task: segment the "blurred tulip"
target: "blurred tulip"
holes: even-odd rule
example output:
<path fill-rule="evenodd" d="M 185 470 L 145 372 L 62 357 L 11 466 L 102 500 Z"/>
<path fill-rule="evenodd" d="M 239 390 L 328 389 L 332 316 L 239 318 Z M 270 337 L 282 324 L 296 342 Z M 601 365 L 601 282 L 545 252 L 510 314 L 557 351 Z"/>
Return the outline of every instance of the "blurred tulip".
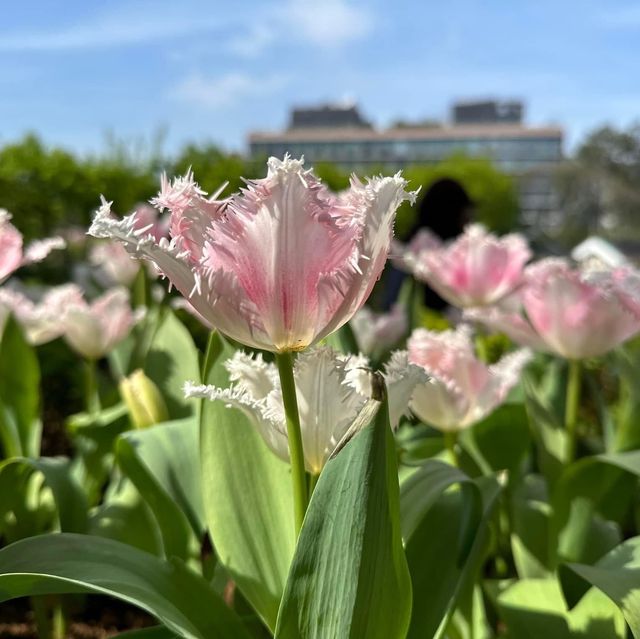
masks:
<path fill-rule="evenodd" d="M 531 359 L 530 351 L 522 349 L 506 356 L 499 362 L 490 366 L 476 358 L 469 328 L 462 325 L 455 330 L 439 332 L 417 329 L 413 332 L 408 342 L 408 361 L 423 368 L 430 378 L 428 382 L 419 385 L 415 388 L 410 404 L 411 411 L 423 421 L 443 431 L 457 431 L 470 426 L 484 418 L 506 399 L 509 392 L 518 381 L 524 367 Z"/>
<path fill-rule="evenodd" d="M 338 197 L 330 193 L 302 162 L 286 156 L 284 160 L 269 159 L 267 178 L 248 182 L 247 188 L 225 200 L 215 200 L 219 192 L 208 198 L 189 174 L 170 183 L 164 178 L 161 192 L 153 201 L 156 207 L 170 210 L 170 242 L 156 238 L 137 229 L 136 213 L 119 221 L 113 217 L 107 202 L 97 211 L 89 233 L 95 236 L 119 239 L 134 255 L 150 259 L 205 319 L 223 333 L 243 344 L 275 352 L 299 351 L 317 342 L 346 323 L 365 302 L 386 261 L 396 210 L 403 200 L 414 200 L 415 195 L 405 191 L 406 183 L 400 176 L 371 178 L 364 184 L 354 178 L 347 193 Z"/>
<path fill-rule="evenodd" d="M 139 311 L 133 312 L 130 305 L 128 292 L 124 289 L 112 289 L 90 304 L 86 302 L 82 296 L 80 289 L 70 284 L 70 288 L 75 288 L 75 297 L 67 303 L 62 316 L 64 327 L 64 336 L 69 345 L 78 353 L 88 359 L 94 360 L 102 357 L 108 353 L 129 334 L 136 322 L 140 319 L 141 315 Z"/>
<path fill-rule="evenodd" d="M 295 361 L 294 372 L 300 417 L 305 465 L 308 472 L 318 474 L 371 397 L 372 392 L 367 358 L 360 355 L 342 355 L 327 347 L 311 349 L 299 355 Z M 185 396 L 220 400 L 245 412 L 256 426 L 268 446 L 281 458 L 288 461 L 288 439 L 282 395 L 277 368 L 274 364 L 265 363 L 260 354 L 254 358 L 239 351 L 225 363 L 233 383 L 230 388 L 222 389 L 212 386 L 199 386 L 188 382 L 185 386 Z M 389 399 L 389 409 L 392 426 L 396 426 L 416 384 L 425 380 L 426 376 L 420 368 L 396 361 L 386 376 Z"/>
<path fill-rule="evenodd" d="M 50 341 L 62 335 L 64 331 L 62 316 L 65 307 L 70 298 L 75 296 L 74 287 L 65 285 L 53 288 L 45 293 L 37 304 L 23 293 L 6 287 L 0 288 L 0 334 L 10 314 L 19 323 L 28 341 L 34 345 L 39 345 Z"/>
<path fill-rule="evenodd" d="M 101 277 L 100 278 L 105 285 L 118 285 L 129 287 L 135 279 L 140 269 L 140 263 L 131 256 L 121 244 L 114 242 L 100 242 L 93 245 L 89 254 L 89 260 L 94 266 L 98 267 Z"/>
<path fill-rule="evenodd" d="M 119 386 L 120 394 L 128 409 L 132 424 L 139 430 L 168 420 L 169 416 L 166 405 L 158 387 L 146 375 L 139 369 L 120 381 Z"/>
<path fill-rule="evenodd" d="M 21 266 L 32 263 L 42 261 L 52 250 L 65 248 L 64 240 L 58 237 L 35 241 L 23 250 L 23 236 L 10 222 L 11 216 L 5 209 L 0 209 L 0 284 Z"/>
<path fill-rule="evenodd" d="M 350 324 L 360 351 L 370 356 L 380 356 L 395 347 L 408 330 L 408 321 L 406 311 L 400 304 L 395 304 L 390 313 L 378 314 L 365 307 L 361 308 L 353 317 Z"/>
<path fill-rule="evenodd" d="M 512 234 L 499 237 L 488 232 L 482 225 L 473 224 L 466 227 L 464 233 L 452 243 L 443 244 L 432 234 L 427 231 L 418 235 L 405 251 L 403 261 L 416 278 L 425 282 L 450 304 L 462 308 L 492 304 L 509 294 L 521 284 L 524 266 L 531 256 L 526 240 L 520 234 Z"/>
<path fill-rule="evenodd" d="M 572 268 L 562 259 L 544 259 L 529 267 L 526 272 L 526 282 L 516 296 L 493 308 L 469 310 L 465 313 L 465 317 L 482 323 L 494 330 L 504 332 L 516 342 L 571 359 L 578 359 L 601 356 L 640 332 L 640 313 L 633 313 L 635 295 L 633 278 L 622 276 L 620 271 L 604 270 L 592 271 Z"/>

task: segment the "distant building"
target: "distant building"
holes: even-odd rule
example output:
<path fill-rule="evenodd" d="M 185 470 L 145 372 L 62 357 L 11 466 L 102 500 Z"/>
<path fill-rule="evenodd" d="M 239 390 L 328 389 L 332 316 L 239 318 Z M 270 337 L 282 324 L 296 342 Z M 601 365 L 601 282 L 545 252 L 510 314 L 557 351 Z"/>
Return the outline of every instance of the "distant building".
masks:
<path fill-rule="evenodd" d="M 337 105 L 327 104 L 316 107 L 306 108 L 292 108 L 289 129 L 288 130 L 323 127 L 343 127 L 372 128 L 370 123 L 363 119 L 355 105 Z"/>
<path fill-rule="evenodd" d="M 453 120 L 454 124 L 471 124 L 504 123 L 521 124 L 523 120 L 523 114 L 524 110 L 523 103 L 519 101 L 481 101 L 459 102 L 454 104 L 453 109 Z"/>
<path fill-rule="evenodd" d="M 535 226 L 539 218 L 557 210 L 556 198 L 552 186 L 552 170 L 562 159 L 563 130 L 557 127 L 530 127 L 522 124 L 523 106 L 521 102 L 487 102 L 454 103 L 452 110 L 452 124 L 410 126 L 407 122 L 382 130 L 375 129 L 361 117 L 355 106 L 339 107 L 329 105 L 310 109 L 293 109 L 290 127 L 282 132 L 253 132 L 248 136 L 251 157 L 282 156 L 287 152 L 296 157 L 304 155 L 309 164 L 330 162 L 349 170 L 364 172 L 382 167 L 388 170 L 396 170 L 409 165 L 438 163 L 457 153 L 475 157 L 488 157 L 502 170 L 517 177 L 523 224 Z"/>

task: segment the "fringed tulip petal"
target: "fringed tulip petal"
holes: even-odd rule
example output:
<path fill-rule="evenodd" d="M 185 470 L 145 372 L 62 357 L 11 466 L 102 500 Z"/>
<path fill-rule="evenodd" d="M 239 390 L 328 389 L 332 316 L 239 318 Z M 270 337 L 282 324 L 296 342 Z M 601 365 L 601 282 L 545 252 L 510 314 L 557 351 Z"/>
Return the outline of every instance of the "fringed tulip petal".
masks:
<path fill-rule="evenodd" d="M 313 474 L 318 474 L 346 434 L 351 434 L 355 423 L 361 427 L 358 418 L 371 397 L 371 385 L 367 359 L 361 355 L 342 355 L 328 347 L 309 349 L 297 357 L 294 366 L 294 373 L 300 418 L 306 469 Z M 250 418 L 267 444 L 281 458 L 288 461 L 287 434 L 282 396 L 278 373 L 274 364 L 264 362 L 260 355 L 252 356 L 237 352 L 225 365 L 229 372 L 232 385 L 227 389 L 190 384 L 184 385 L 187 397 L 202 397 L 212 400 L 219 400 L 243 410 Z M 395 426 L 406 407 L 408 397 L 416 384 L 427 379 L 422 369 L 397 360 L 395 368 L 387 373 L 391 419 Z"/>
<path fill-rule="evenodd" d="M 345 324 L 362 305 L 380 274 L 387 256 L 396 208 L 404 199 L 414 199 L 414 194 L 405 192 L 406 182 L 397 175 L 391 178 L 374 178 L 363 184 L 354 179 L 347 194 L 338 198 L 331 194 L 309 170 L 304 170 L 302 162 L 285 156 L 284 160 L 269 159 L 267 178 L 248 182 L 244 190 L 224 200 L 206 196 L 190 174 L 170 182 L 163 178 L 161 194 L 153 200 L 154 206 L 170 210 L 170 241 L 158 241 L 138 226 L 136 214 L 118 220 L 113 217 L 106 201 L 96 213 L 89 234 L 120 240 L 133 255 L 151 260 L 208 323 L 235 340 L 252 347 L 279 352 L 303 350 Z"/>
<path fill-rule="evenodd" d="M 462 326 L 454 331 L 433 332 L 422 329 L 415 330 L 408 341 L 408 361 L 422 367 L 429 376 L 429 381 L 416 387 L 410 403 L 411 410 L 422 420 L 444 431 L 456 431 L 470 426 L 483 418 L 504 401 L 509 391 L 518 381 L 522 370 L 532 356 L 528 351 L 522 350 L 508 356 L 493 366 L 489 366 L 476 358 L 469 328 Z"/>
<path fill-rule="evenodd" d="M 482 225 L 473 224 L 466 227 L 464 233 L 452 243 L 438 246 L 428 235 L 418 243 L 409 247 L 405 261 L 416 277 L 426 282 L 444 299 L 452 305 L 463 308 L 493 304 L 513 291 L 521 284 L 524 266 L 531 256 L 526 240 L 519 233 L 498 237 L 488 232 Z"/>

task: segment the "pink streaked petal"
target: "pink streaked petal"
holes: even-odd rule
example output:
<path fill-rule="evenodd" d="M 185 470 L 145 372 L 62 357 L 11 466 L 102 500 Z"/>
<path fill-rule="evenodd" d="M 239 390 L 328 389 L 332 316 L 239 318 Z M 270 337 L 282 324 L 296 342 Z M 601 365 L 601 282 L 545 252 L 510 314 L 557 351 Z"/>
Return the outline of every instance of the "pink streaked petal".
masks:
<path fill-rule="evenodd" d="M 21 266 L 23 259 L 23 254 L 22 250 L 23 244 L 23 239 L 21 233 L 9 222 L 10 216 L 5 210 L 5 215 L 0 218 L 0 283 Z"/>
<path fill-rule="evenodd" d="M 178 248 L 186 253 L 190 262 L 195 263 L 200 261 L 208 228 L 211 222 L 223 215 L 226 207 L 226 201 L 218 201 L 216 198 L 219 192 L 210 198 L 206 194 L 195 181 L 191 170 L 185 176 L 176 178 L 171 182 L 163 174 L 160 194 L 150 202 L 160 209 L 167 208 L 171 213 L 169 225 L 170 236 Z"/>
<path fill-rule="evenodd" d="M 611 273 L 604 274 L 597 280 L 578 269 L 572 269 L 566 263 L 556 260 L 544 260 L 528 272 L 527 284 L 522 293 L 523 303 L 531 323 L 549 347 L 558 354 L 571 359 L 601 356 L 640 331 L 640 319 L 628 310 Z"/>
<path fill-rule="evenodd" d="M 350 260 L 354 270 L 350 277 L 339 283 L 340 291 L 343 299 L 337 309 L 327 304 L 332 313 L 331 319 L 319 332 L 318 339 L 330 334 L 348 321 L 365 302 L 379 277 L 386 262 L 393 234 L 393 226 L 397 209 L 403 201 L 414 202 L 418 192 L 406 192 L 407 183 L 399 173 L 392 177 L 373 177 L 363 184 L 353 176 L 350 189 L 342 198 L 343 205 L 353 212 L 354 222 L 360 225 L 362 230 Z M 331 290 L 325 281 L 324 290 Z"/>
<path fill-rule="evenodd" d="M 439 249 L 423 252 L 415 267 L 416 276 L 428 282 L 441 296 L 452 304 L 460 307 L 479 306 L 494 303 L 511 292 L 521 284 L 524 266 L 531 256 L 526 240 L 517 234 L 498 237 L 490 233 L 481 225 L 475 224 L 466 227 L 464 234 L 452 243 Z"/>
<path fill-rule="evenodd" d="M 340 229 L 331 213 L 327 192 L 313 176 L 303 171 L 297 161 L 278 162 L 271 160 L 267 179 L 250 184 L 245 192 L 230 200 L 226 219 L 219 223 L 213 222 L 203 260 L 203 266 L 235 274 L 240 285 L 255 306 L 274 345 L 280 350 L 299 350 L 314 342 L 317 324 L 327 319 L 318 315 L 324 309 L 318 302 L 318 284 L 320 279 L 342 268 L 353 250 L 358 230 L 355 225 Z"/>
<path fill-rule="evenodd" d="M 463 316 L 465 320 L 475 323 L 480 323 L 493 332 L 504 333 L 517 344 L 531 348 L 538 351 L 549 351 L 549 347 L 524 316 L 521 310 L 515 310 L 501 304 L 491 307 L 465 309 Z"/>

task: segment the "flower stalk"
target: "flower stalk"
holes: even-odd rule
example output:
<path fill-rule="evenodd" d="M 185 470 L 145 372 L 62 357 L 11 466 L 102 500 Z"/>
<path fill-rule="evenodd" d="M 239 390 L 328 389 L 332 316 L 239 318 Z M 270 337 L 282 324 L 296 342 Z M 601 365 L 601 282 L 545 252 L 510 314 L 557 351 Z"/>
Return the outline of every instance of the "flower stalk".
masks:
<path fill-rule="evenodd" d="M 567 453 L 566 460 L 568 464 L 572 463 L 575 458 L 577 442 L 577 421 L 580 398 L 581 382 L 581 360 L 574 359 L 569 361 L 568 379 L 567 384 L 565 412 L 565 424 L 567 436 Z"/>
<path fill-rule="evenodd" d="M 280 381 L 285 412 L 292 479 L 294 507 L 294 515 L 296 538 L 302 526 L 308 502 L 308 496 L 300 421 L 293 370 L 293 354 L 290 352 L 276 353 L 276 360 Z"/>
<path fill-rule="evenodd" d="M 87 412 L 92 415 L 95 415 L 100 412 L 101 407 L 98 388 L 97 371 L 97 363 L 95 359 L 85 359 L 85 407 Z"/>
<path fill-rule="evenodd" d="M 445 446 L 448 452 L 451 459 L 453 465 L 459 468 L 460 466 L 458 453 L 456 448 L 457 446 L 458 432 L 454 430 L 452 431 L 444 432 L 444 440 Z"/>

